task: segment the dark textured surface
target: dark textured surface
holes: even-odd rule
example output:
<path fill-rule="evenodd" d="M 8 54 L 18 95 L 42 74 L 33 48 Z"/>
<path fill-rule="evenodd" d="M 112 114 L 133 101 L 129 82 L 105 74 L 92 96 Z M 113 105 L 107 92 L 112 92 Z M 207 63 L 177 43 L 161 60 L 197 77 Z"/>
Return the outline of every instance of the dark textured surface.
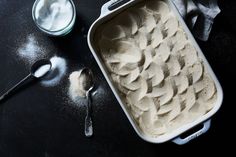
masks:
<path fill-rule="evenodd" d="M 7 89 L 28 73 L 30 66 L 16 56 L 17 50 L 25 41 L 28 35 L 33 34 L 48 58 L 57 55 L 66 58 L 68 66 L 67 72 L 59 86 L 48 88 L 41 86 L 40 83 L 34 83 L 22 90 L 6 101 L 0 104 L 0 157 L 70 157 L 81 156 L 85 157 L 128 156 L 158 156 L 171 153 L 179 153 L 184 154 L 183 151 L 189 150 L 196 154 L 202 155 L 208 151 L 221 151 L 222 145 L 227 146 L 229 141 L 234 139 L 232 124 L 234 123 L 233 108 L 235 104 L 234 99 L 235 80 L 234 78 L 235 72 L 236 58 L 235 54 L 236 46 L 236 1 L 232 0 L 226 1 L 220 0 L 220 6 L 222 13 L 216 18 L 210 38 L 208 42 L 199 42 L 200 46 L 205 54 L 220 82 L 223 88 L 224 94 L 224 101 L 222 107 L 213 118 L 212 122 L 212 126 L 208 132 L 200 137 L 181 147 L 169 142 L 157 145 L 148 143 L 142 140 L 137 136 L 104 79 L 100 71 L 87 46 L 86 33 L 92 23 L 99 15 L 101 6 L 107 0 L 74 0 L 77 11 L 77 20 L 74 30 L 67 36 L 63 38 L 50 38 L 38 31 L 33 22 L 31 16 L 31 8 L 34 0 L 0 0 L 0 94 Z M 83 66 L 90 67 L 94 71 L 99 88 L 105 91 L 94 96 L 94 137 L 90 139 L 84 138 L 84 125 L 85 109 L 82 107 L 79 108 L 69 101 L 67 94 L 67 90 L 69 83 L 67 79 L 71 71 L 78 70 Z M 207 150 L 211 146 L 215 150 Z"/>

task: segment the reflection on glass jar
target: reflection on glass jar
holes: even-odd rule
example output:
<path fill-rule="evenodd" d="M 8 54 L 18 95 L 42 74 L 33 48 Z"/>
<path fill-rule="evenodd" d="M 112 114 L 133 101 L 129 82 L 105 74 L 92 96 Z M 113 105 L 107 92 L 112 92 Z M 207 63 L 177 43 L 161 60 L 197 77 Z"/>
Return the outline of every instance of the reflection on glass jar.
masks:
<path fill-rule="evenodd" d="M 32 9 L 32 13 L 33 19 L 38 28 L 45 33 L 52 36 L 63 36 L 69 33 L 72 29 L 75 22 L 76 15 L 75 6 L 72 0 L 36 0 L 34 4 Z"/>

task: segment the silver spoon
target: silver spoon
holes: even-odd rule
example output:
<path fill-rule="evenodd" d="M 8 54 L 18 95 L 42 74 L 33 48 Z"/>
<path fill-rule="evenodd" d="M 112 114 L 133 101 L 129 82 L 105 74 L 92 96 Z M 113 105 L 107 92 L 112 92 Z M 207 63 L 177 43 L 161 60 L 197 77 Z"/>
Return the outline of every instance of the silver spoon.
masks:
<path fill-rule="evenodd" d="M 94 87 L 94 77 L 92 71 L 88 68 L 83 68 L 81 71 L 81 72 L 80 76 L 85 77 L 85 78 L 82 84 L 83 86 L 83 90 L 86 91 L 87 106 L 86 110 L 87 109 L 85 120 L 85 136 L 87 137 L 91 137 L 93 134 L 93 127 L 91 115 L 92 113 L 91 94 L 90 91 L 91 93 L 91 91 Z"/>
<path fill-rule="evenodd" d="M 29 74 L 19 82 L 11 88 L 1 96 L 0 97 L 0 102 L 8 96 L 18 88 L 16 87 L 18 87 L 24 83 L 28 80 L 32 78 L 35 79 L 39 79 L 46 75 L 51 69 L 52 64 L 51 64 L 50 60 L 43 59 L 38 61 L 37 61 L 32 65 L 31 69 L 30 74 Z"/>

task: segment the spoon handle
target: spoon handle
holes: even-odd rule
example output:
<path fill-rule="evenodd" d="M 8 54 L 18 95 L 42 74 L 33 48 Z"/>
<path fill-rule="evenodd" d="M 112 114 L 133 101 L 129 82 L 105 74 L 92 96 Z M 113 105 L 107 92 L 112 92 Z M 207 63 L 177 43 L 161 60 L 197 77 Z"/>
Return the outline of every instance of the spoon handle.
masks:
<path fill-rule="evenodd" d="M 15 89 L 26 81 L 32 77 L 32 75 L 30 74 L 24 78 L 19 82 L 11 88 L 1 96 L 0 97 L 0 102 L 5 99 L 8 95 L 15 91 Z"/>
<path fill-rule="evenodd" d="M 85 136 L 87 137 L 91 137 L 93 134 L 93 128 L 91 115 L 92 111 L 91 100 L 91 96 L 89 90 L 86 94 L 87 102 L 87 110 L 85 120 Z"/>

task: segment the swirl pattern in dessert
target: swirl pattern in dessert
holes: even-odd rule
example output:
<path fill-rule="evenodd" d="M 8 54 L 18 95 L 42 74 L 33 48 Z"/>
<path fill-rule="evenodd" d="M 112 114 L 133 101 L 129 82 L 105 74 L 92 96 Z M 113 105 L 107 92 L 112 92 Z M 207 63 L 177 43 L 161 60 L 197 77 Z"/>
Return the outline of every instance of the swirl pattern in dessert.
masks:
<path fill-rule="evenodd" d="M 148 135 L 156 137 L 170 132 L 188 123 L 192 122 L 205 114 L 213 108 L 217 98 L 215 84 L 208 73 L 206 68 L 203 63 L 196 50 L 189 40 L 179 22 L 165 1 L 149 0 L 138 4 L 126 10 L 99 28 L 96 34 L 98 40 L 97 47 L 107 67 L 116 86 L 119 90 L 121 98 L 125 101 L 127 106 L 130 110 L 130 112 L 143 132 Z"/>

